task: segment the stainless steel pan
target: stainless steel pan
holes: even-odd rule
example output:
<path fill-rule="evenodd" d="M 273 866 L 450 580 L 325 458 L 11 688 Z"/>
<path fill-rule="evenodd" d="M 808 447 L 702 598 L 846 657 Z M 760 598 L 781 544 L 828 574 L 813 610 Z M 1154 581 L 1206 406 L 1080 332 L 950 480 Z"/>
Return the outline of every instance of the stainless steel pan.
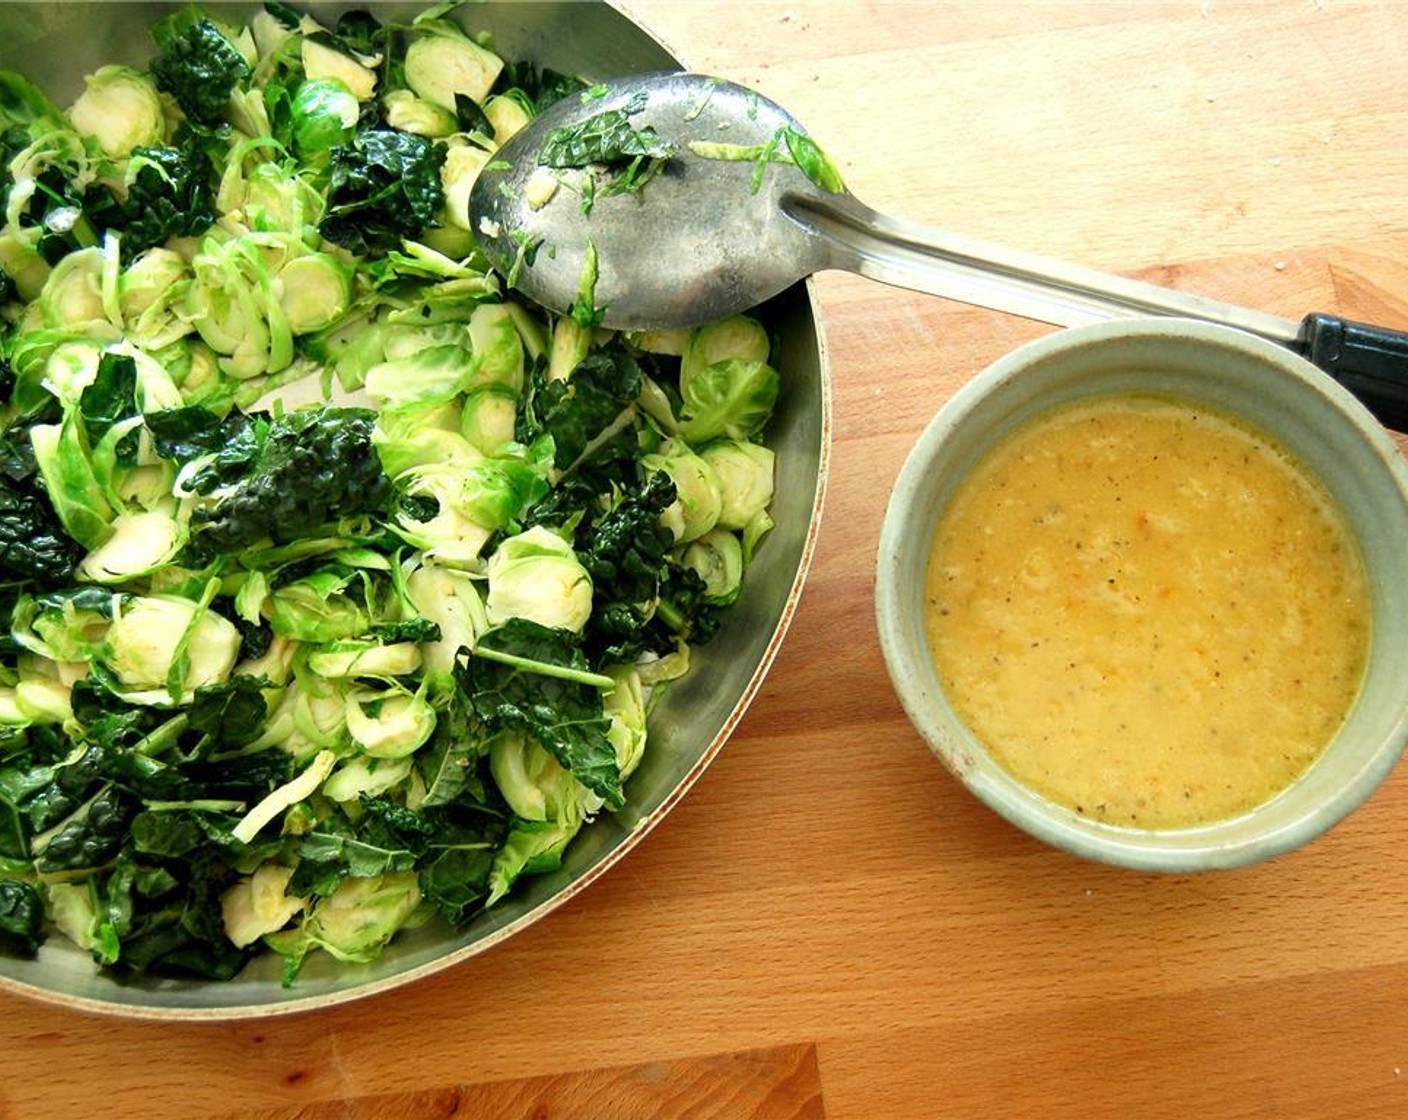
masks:
<path fill-rule="evenodd" d="M 278 959 L 258 960 L 231 982 L 156 980 L 123 981 L 99 972 L 85 953 L 55 934 L 32 962 L 0 957 L 0 986 L 51 1001 L 100 1012 L 147 1018 L 220 1019 L 309 1010 L 365 996 L 433 973 L 492 947 L 572 898 L 628 852 L 680 800 L 734 731 L 768 670 L 793 614 L 812 553 L 827 473 L 831 406 L 825 346 L 810 286 L 798 285 L 767 304 L 763 317 L 779 338 L 784 391 L 768 440 L 778 450 L 774 529 L 760 550 L 742 598 L 717 639 L 699 651 L 692 674 L 670 690 L 653 714 L 647 758 L 628 784 L 628 803 L 620 813 L 600 818 L 578 836 L 559 872 L 534 880 L 458 934 L 437 923 L 400 936 L 376 963 L 364 966 L 338 965 L 329 958 L 310 959 L 291 990 L 280 987 Z M 0 67 L 21 70 L 64 106 L 82 89 L 82 77 L 105 62 L 121 61 L 142 67 L 153 52 L 146 31 L 167 6 L 157 3 L 0 3 Z M 461 8 L 459 16 L 470 30 L 490 32 L 501 53 L 593 79 L 681 66 L 679 60 L 647 31 L 604 2 L 489 3 Z M 428 5 L 421 3 L 370 4 L 381 20 L 409 17 Z M 211 3 L 205 7 L 242 23 L 261 5 Z M 334 19 L 341 8 L 370 5 L 311 3 L 306 9 L 321 19 Z"/>

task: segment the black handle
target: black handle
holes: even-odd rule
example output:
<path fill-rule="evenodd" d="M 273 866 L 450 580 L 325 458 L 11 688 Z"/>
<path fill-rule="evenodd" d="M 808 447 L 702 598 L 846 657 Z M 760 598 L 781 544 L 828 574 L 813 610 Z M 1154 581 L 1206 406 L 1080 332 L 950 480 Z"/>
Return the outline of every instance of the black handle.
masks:
<path fill-rule="evenodd" d="M 1408 334 L 1320 313 L 1312 313 L 1302 320 L 1296 346 L 1300 353 L 1350 391 L 1387 427 L 1408 433 Z"/>

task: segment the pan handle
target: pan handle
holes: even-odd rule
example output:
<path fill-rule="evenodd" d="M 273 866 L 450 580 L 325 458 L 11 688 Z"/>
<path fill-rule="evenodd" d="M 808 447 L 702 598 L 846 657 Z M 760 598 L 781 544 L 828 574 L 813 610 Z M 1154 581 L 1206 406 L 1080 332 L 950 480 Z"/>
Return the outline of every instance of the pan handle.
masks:
<path fill-rule="evenodd" d="M 1401 432 L 1408 432 L 1408 333 L 1344 319 L 1321 313 L 1311 313 L 1302 320 L 1294 348 L 1346 388 L 1368 408 L 1383 425 Z"/>

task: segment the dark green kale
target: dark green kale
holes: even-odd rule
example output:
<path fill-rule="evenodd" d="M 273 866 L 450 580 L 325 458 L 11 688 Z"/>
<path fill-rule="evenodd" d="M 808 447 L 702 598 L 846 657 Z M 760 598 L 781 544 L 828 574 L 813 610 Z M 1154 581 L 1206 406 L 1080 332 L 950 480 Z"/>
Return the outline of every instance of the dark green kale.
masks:
<path fill-rule="evenodd" d="M 572 125 L 560 127 L 549 133 L 538 155 L 538 164 L 556 169 L 597 168 L 601 173 L 582 182 L 582 209 L 590 214 L 597 197 L 639 192 L 679 150 L 676 145 L 660 137 L 652 126 L 634 127 L 629 119 L 644 109 L 648 99 L 642 90 L 620 108 L 605 111 Z"/>
<path fill-rule="evenodd" d="M 130 259 L 173 238 L 203 234 L 214 222 L 214 166 L 198 134 L 190 128 L 184 128 L 175 147 L 146 147 L 135 149 L 128 166 L 129 187 L 119 213 L 108 218 L 109 228 L 119 228 L 122 234 L 121 247 L 124 257 Z"/>
<path fill-rule="evenodd" d="M 418 617 L 404 621 L 374 625 L 371 629 L 371 634 L 381 642 L 389 644 L 403 642 L 414 642 L 418 643 L 439 641 L 441 637 L 440 627 L 435 622 Z"/>
<path fill-rule="evenodd" d="M 365 9 L 351 9 L 340 14 L 333 28 L 333 33 L 346 47 L 366 56 L 373 56 L 383 50 L 386 33 L 384 27 L 372 13 Z"/>
<path fill-rule="evenodd" d="M 676 154 L 678 146 L 660 137 L 652 126 L 636 128 L 629 119 L 644 110 L 647 104 L 647 95 L 642 90 L 620 107 L 594 115 L 576 124 L 554 129 L 545 140 L 537 158 L 540 165 L 558 169 L 581 168 L 592 166 L 618 167 L 642 160 L 664 160 Z"/>
<path fill-rule="evenodd" d="M 114 425 L 140 415 L 136 400 L 136 364 L 131 356 L 107 352 L 102 355 L 93 381 L 82 390 L 78 404 L 86 435 L 91 443 L 97 444 Z M 134 429 L 119 439 L 115 449 L 118 461 L 128 465 L 135 462 L 139 440 L 138 432 Z"/>
<path fill-rule="evenodd" d="M 251 949 L 238 949 L 224 936 L 220 896 L 238 877 L 218 851 L 196 850 L 186 858 L 173 861 L 139 859 L 124 851 L 110 871 L 97 879 L 99 921 L 92 955 L 102 963 L 130 972 L 229 980 L 252 956 Z"/>
<path fill-rule="evenodd" d="M 460 846 L 447 846 L 441 849 L 420 869 L 419 884 L 423 898 L 435 905 L 439 913 L 454 926 L 462 926 L 480 909 L 489 892 L 489 877 L 494 863 L 495 849 L 501 841 L 486 843 L 481 841 Z"/>
<path fill-rule="evenodd" d="M 271 418 L 257 417 L 188 478 L 188 487 L 198 495 L 221 491 L 222 496 L 211 506 L 198 509 L 192 519 L 192 546 L 199 557 L 234 551 L 268 540 L 279 544 L 323 533 L 341 519 L 367 514 L 385 514 L 393 497 L 392 485 L 382 468 L 371 438 L 377 414 L 367 409 L 323 407 L 288 413 Z"/>
<path fill-rule="evenodd" d="M 225 682 L 197 688 L 187 713 L 190 729 L 204 737 L 206 742 L 229 748 L 242 747 L 260 736 L 269 708 L 263 690 L 270 686 L 267 680 L 245 674 L 236 674 Z"/>
<path fill-rule="evenodd" d="M 35 424 L 57 422 L 61 417 L 62 408 L 54 397 L 50 397 L 36 412 L 15 418 L 0 434 L 0 575 L 9 579 L 32 580 L 49 585 L 66 583 L 86 551 L 65 532 L 50 502 L 37 468 L 30 432 Z M 9 364 L 0 360 L 0 368 L 13 392 L 14 373 Z"/>
<path fill-rule="evenodd" d="M 109 787 L 104 789 L 51 837 L 36 859 L 36 867 L 42 872 L 74 871 L 100 867 L 115 856 L 125 840 L 134 810 L 132 801 L 120 789 Z"/>
<path fill-rule="evenodd" d="M 494 128 L 483 109 L 472 98 L 457 92 L 455 96 L 455 112 L 458 125 L 462 132 L 478 132 L 491 138 L 494 134 Z"/>
<path fill-rule="evenodd" d="M 424 229 L 437 225 L 437 216 L 445 200 L 439 171 L 447 153 L 444 145 L 414 134 L 386 128 L 368 128 L 358 133 L 349 145 L 334 147 L 331 152 L 326 210 L 319 228 L 325 238 L 363 257 L 398 247 L 404 239 L 417 237 Z"/>
<path fill-rule="evenodd" d="M 519 89 L 530 98 L 538 114 L 565 97 L 587 90 L 588 86 L 584 80 L 546 68 L 540 68 L 530 61 L 511 61 L 506 64 L 495 85 L 494 92 L 501 94 L 513 89 Z"/>
<path fill-rule="evenodd" d="M 0 478 L 0 574 L 7 578 L 38 581 L 42 583 L 67 582 L 86 551 L 66 534 L 37 478 L 25 483 L 16 483 Z"/>
<path fill-rule="evenodd" d="M 382 798 L 364 795 L 359 800 L 359 814 L 355 821 L 339 816 L 323 821 L 303 839 L 298 849 L 299 863 L 288 889 L 295 894 L 330 895 L 345 876 L 368 878 L 391 872 L 412 870 L 427 851 L 436 833 L 435 825 L 416 812 Z"/>
<path fill-rule="evenodd" d="M 624 804 L 616 752 L 606 736 L 610 720 L 604 715 L 600 688 L 583 679 L 590 671 L 575 634 L 515 618 L 484 635 L 460 672 L 460 683 L 476 716 L 492 731 L 509 728 L 531 735 L 585 786 L 602 797 L 611 809 Z"/>
<path fill-rule="evenodd" d="M 158 88 L 170 93 L 188 118 L 210 126 L 219 122 L 236 87 L 251 75 L 251 68 L 236 46 L 226 37 L 217 24 L 194 9 L 185 9 L 159 21 L 152 29 L 152 37 L 159 51 L 149 67 Z"/>
<path fill-rule="evenodd" d="M 198 404 L 177 408 L 155 411 L 145 414 L 144 421 L 155 449 L 160 456 L 183 463 L 202 455 L 215 454 L 228 446 L 250 426 L 252 422 L 247 415 L 234 410 L 223 418 Z"/>
<path fill-rule="evenodd" d="M 693 573 L 674 566 L 669 560 L 675 544 L 672 531 L 661 522 L 661 515 L 676 499 L 676 487 L 664 471 L 652 474 L 639 489 L 625 493 L 608 511 L 579 531 L 578 553 L 593 582 L 595 606 L 583 639 L 591 664 L 610 664 L 632 661 L 645 652 L 664 653 L 674 649 L 680 638 L 688 636 L 687 620 L 699 613 L 699 602 L 681 602 L 675 608 L 661 599 L 674 584 L 678 600 Z M 694 577 L 701 593 L 704 585 Z"/>
<path fill-rule="evenodd" d="M 291 5 L 274 0 L 265 0 L 264 7 L 265 11 L 276 19 L 286 30 L 297 30 L 301 22 L 300 13 Z"/>
<path fill-rule="evenodd" d="M 16 291 L 13 281 L 4 270 L 0 267 L 0 306 L 16 298 Z M 0 394 L 7 398 L 12 387 L 13 374 L 9 373 L 10 384 L 0 388 Z M 8 364 L 0 358 L 0 371 L 8 370 Z"/>
<path fill-rule="evenodd" d="M 592 443 L 639 395 L 641 384 L 640 366 L 624 345 L 614 341 L 578 363 L 569 378 L 548 381 L 541 370 L 534 370 L 529 396 L 519 420 L 517 437 L 526 444 L 544 433 L 554 440 L 554 463 L 560 469 L 567 469 L 579 459 Z"/>
<path fill-rule="evenodd" d="M 43 939 L 43 903 L 37 889 L 29 883 L 17 880 L 0 880 L 0 952 L 13 956 L 31 958 L 35 956 Z"/>

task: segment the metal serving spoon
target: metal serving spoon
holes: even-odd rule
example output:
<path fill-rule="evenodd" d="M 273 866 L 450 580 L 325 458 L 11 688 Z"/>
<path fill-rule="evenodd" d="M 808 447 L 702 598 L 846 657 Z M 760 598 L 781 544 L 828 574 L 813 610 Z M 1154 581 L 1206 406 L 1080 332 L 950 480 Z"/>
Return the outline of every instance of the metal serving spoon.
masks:
<path fill-rule="evenodd" d="M 830 269 L 851 271 L 880 281 L 1060 326 L 1127 316 L 1166 315 L 1208 320 L 1245 330 L 1298 351 L 1347 387 L 1387 426 L 1408 431 L 1408 334 L 1312 312 L 1299 322 L 950 234 L 881 215 L 846 191 L 827 160 L 787 111 L 753 91 L 721 79 L 689 73 L 655 73 L 612 82 L 555 103 L 503 145 L 473 186 L 468 208 L 485 254 L 525 296 L 558 313 L 587 301 L 604 311 L 601 324 L 622 330 L 696 326 L 754 306 L 812 273 Z M 639 150 L 671 151 L 653 162 L 644 154 L 632 168 L 572 170 L 571 152 L 589 157 L 600 134 L 611 130 Z M 545 167 L 543 161 L 566 151 L 568 170 Z"/>

